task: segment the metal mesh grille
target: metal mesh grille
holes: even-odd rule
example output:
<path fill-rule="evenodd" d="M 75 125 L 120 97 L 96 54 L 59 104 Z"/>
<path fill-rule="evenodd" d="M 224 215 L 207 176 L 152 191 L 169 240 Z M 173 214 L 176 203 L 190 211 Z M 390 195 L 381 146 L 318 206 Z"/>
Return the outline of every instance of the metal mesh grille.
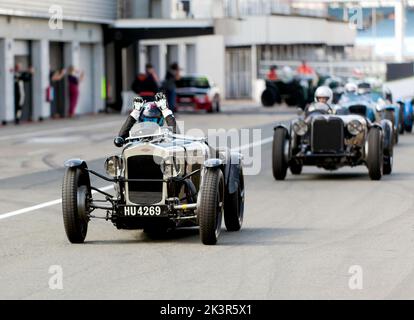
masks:
<path fill-rule="evenodd" d="M 313 122 L 312 131 L 312 151 L 316 153 L 330 153 L 343 152 L 344 144 L 344 127 L 343 122 L 340 118 L 325 120 L 327 119 L 318 119 Z"/>
<path fill-rule="evenodd" d="M 163 174 L 160 167 L 161 158 L 150 156 L 135 156 L 127 158 L 127 165 L 128 179 L 163 179 Z M 162 199 L 163 182 L 144 181 L 146 182 L 128 182 L 128 195 L 130 201 L 136 204 L 141 204 L 145 205 L 159 203 Z"/>

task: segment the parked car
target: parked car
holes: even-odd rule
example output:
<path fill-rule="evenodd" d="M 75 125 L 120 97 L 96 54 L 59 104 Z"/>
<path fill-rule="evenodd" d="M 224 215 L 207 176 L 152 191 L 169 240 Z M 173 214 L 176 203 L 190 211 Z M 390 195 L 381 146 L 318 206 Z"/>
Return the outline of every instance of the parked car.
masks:
<path fill-rule="evenodd" d="M 369 175 L 372 180 L 380 180 L 383 174 L 392 172 L 392 160 L 385 155 L 390 151 L 384 149 L 383 130 L 379 124 L 367 121 L 365 117 L 358 115 L 337 115 L 332 107 L 323 103 L 313 103 L 305 111 L 304 116 L 294 120 L 289 125 L 279 124 L 274 128 L 273 150 L 272 155 L 273 173 L 275 180 L 284 180 L 289 167 L 292 174 L 301 174 L 304 165 L 316 166 L 328 170 L 335 170 L 345 166 L 353 166 L 364 165 L 368 167 Z"/>
<path fill-rule="evenodd" d="M 210 80 L 207 76 L 201 75 L 192 75 L 188 76 L 185 76 L 176 82 L 177 88 L 177 105 L 176 103 L 177 110 L 204 110 L 210 113 L 215 112 L 220 112 L 220 106 L 221 100 L 220 91 L 213 81 Z"/>
<path fill-rule="evenodd" d="M 201 242 L 208 245 L 216 244 L 221 228 L 223 214 L 227 231 L 238 231 L 242 227 L 244 211 L 244 181 L 241 155 L 226 149 L 217 151 L 209 146 L 205 138 L 195 138 L 174 134 L 168 129 L 161 128 L 157 123 L 143 122 L 134 126 L 125 142 L 120 136 L 114 141 L 117 146 L 124 145 L 121 154 L 108 157 L 105 163 L 107 177 L 90 169 L 85 161 L 77 159 L 69 160 L 65 163 L 66 171 L 64 177 L 62 191 L 62 206 L 65 230 L 69 241 L 73 243 L 82 243 L 85 239 L 90 219 L 99 217 L 94 214 L 95 210 L 102 209 L 106 214 L 100 217 L 110 221 L 119 229 L 142 229 L 146 232 L 163 232 L 171 228 L 199 226 Z M 114 184 L 114 196 L 91 185 L 90 174 Z M 94 198 L 92 191 L 102 194 L 105 199 L 101 200 Z"/>

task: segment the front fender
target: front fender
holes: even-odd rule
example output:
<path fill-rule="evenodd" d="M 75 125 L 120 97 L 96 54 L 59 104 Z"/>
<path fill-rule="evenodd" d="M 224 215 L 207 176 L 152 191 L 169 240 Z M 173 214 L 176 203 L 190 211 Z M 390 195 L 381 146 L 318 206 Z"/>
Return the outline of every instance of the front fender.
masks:
<path fill-rule="evenodd" d="M 67 160 L 64 164 L 64 167 L 69 168 L 77 168 L 86 169 L 87 167 L 87 165 L 85 161 L 81 159 L 69 159 L 71 160 Z"/>
<path fill-rule="evenodd" d="M 274 128 L 274 130 L 275 130 L 279 128 L 283 128 L 287 130 L 289 137 L 290 139 L 291 133 L 291 128 L 290 124 L 289 126 L 285 124 L 281 123 L 277 124 Z"/>
<path fill-rule="evenodd" d="M 89 173 L 86 169 L 88 168 L 86 163 L 84 160 L 78 159 L 70 159 L 65 162 L 64 165 L 67 169 L 67 170 L 71 170 L 80 169 L 82 172 L 82 178 L 86 184 L 88 188 L 90 195 L 91 193 L 91 185 Z"/>
<path fill-rule="evenodd" d="M 223 160 L 216 158 L 213 158 L 206 160 L 204 163 L 205 168 L 209 169 L 218 168 L 222 167 L 223 163 Z"/>

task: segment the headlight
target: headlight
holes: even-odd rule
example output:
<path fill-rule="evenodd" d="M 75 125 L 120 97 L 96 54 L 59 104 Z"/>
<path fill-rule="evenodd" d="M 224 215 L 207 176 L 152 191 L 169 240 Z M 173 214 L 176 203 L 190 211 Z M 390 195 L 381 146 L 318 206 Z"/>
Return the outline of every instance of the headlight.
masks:
<path fill-rule="evenodd" d="M 104 167 L 106 172 L 109 176 L 110 176 L 114 177 L 119 176 L 123 168 L 123 164 L 122 159 L 118 156 L 113 156 L 106 159 Z"/>
<path fill-rule="evenodd" d="M 363 124 L 358 120 L 353 120 L 348 123 L 347 128 L 348 132 L 353 135 L 357 135 L 361 133 L 363 130 Z"/>
<path fill-rule="evenodd" d="M 308 130 L 308 126 L 306 122 L 302 120 L 299 120 L 293 123 L 293 129 L 295 133 L 299 136 L 302 136 L 306 134 Z"/>
<path fill-rule="evenodd" d="M 161 169 L 162 171 L 166 177 L 175 177 L 181 174 L 182 174 L 184 165 L 180 163 L 178 159 L 174 157 L 170 157 L 166 159 L 161 163 Z"/>

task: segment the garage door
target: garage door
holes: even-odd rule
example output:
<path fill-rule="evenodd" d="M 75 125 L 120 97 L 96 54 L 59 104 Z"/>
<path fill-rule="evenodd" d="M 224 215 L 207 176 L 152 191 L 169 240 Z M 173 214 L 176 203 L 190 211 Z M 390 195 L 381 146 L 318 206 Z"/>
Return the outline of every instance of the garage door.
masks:
<path fill-rule="evenodd" d="M 233 48 L 226 50 L 226 88 L 227 98 L 251 98 L 251 52 L 250 48 Z"/>
<path fill-rule="evenodd" d="M 84 71 L 85 75 L 83 80 L 80 85 L 80 92 L 79 101 L 76 114 L 80 114 L 91 113 L 94 111 L 93 100 L 93 53 L 93 49 L 92 45 L 82 44 L 80 47 L 80 64 L 79 68 Z"/>

